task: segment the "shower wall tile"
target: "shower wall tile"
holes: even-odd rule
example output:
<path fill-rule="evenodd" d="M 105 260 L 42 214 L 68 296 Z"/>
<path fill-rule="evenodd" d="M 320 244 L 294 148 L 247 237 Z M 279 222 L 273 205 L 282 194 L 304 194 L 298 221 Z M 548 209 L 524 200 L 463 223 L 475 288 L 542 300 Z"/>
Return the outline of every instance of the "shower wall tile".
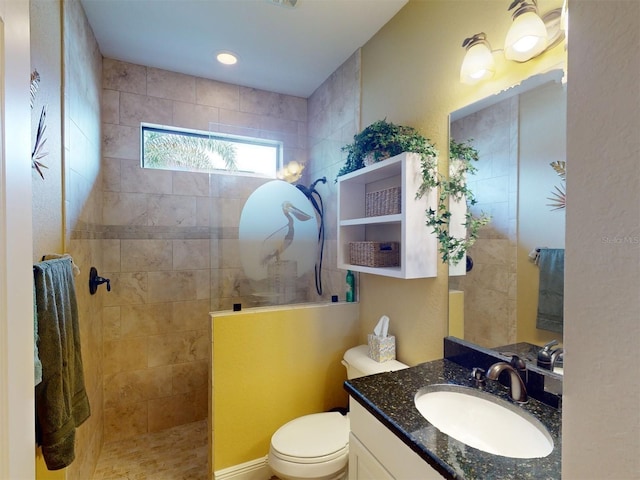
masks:
<path fill-rule="evenodd" d="M 150 96 L 127 93 L 122 92 L 120 95 L 120 117 L 119 121 L 120 125 L 126 125 L 140 129 L 140 123 L 148 120 L 145 119 L 154 118 L 161 125 L 165 125 L 170 124 L 173 116 L 173 103 L 169 100 L 159 98 Z"/>
<path fill-rule="evenodd" d="M 142 168 L 139 160 L 123 160 L 121 163 L 121 184 L 120 191 L 125 192 L 160 194 L 172 194 L 172 176 L 170 171 L 153 169 L 146 169 Z"/>
<path fill-rule="evenodd" d="M 149 302 L 154 303 L 166 301 L 176 301 L 197 300 L 196 271 L 183 271 L 149 272 L 149 292 L 148 296 Z"/>
<path fill-rule="evenodd" d="M 169 172 L 172 176 L 173 186 L 172 193 L 175 195 L 195 195 L 205 197 L 209 197 L 209 174 L 189 172 Z"/>
<path fill-rule="evenodd" d="M 187 392 L 171 396 L 150 400 L 148 403 L 149 412 L 148 417 L 148 423 L 149 432 L 154 432 L 199 420 L 196 416 L 195 405 L 195 392 Z"/>
<path fill-rule="evenodd" d="M 102 144 L 104 156 L 118 158 L 136 160 L 140 158 L 140 129 L 135 127 L 120 125 L 116 125 L 105 123 L 103 126 L 103 140 Z"/>
<path fill-rule="evenodd" d="M 135 304 L 145 303 L 147 299 L 149 287 L 149 280 L 146 272 L 117 273 L 107 273 L 103 274 L 106 278 L 110 278 L 111 282 L 111 292 L 104 297 L 104 306 L 128 305 Z"/>
<path fill-rule="evenodd" d="M 219 108 L 180 102 L 174 102 L 173 109 L 173 125 L 182 128 L 189 128 L 206 132 L 210 131 L 210 123 L 218 124 L 219 120 Z"/>
<path fill-rule="evenodd" d="M 195 77 L 179 73 L 159 69 L 155 68 L 147 67 L 147 95 L 161 98 L 193 103 L 196 101 L 196 82 Z"/>
<path fill-rule="evenodd" d="M 219 269 L 221 264 L 220 260 L 221 254 L 219 248 L 220 241 L 216 238 L 212 238 L 210 242 L 210 263 L 212 271 Z"/>
<path fill-rule="evenodd" d="M 171 303 L 151 303 L 153 304 L 126 305 L 121 307 L 120 326 L 120 337 L 145 337 L 156 334 L 169 332 L 174 329 Z"/>
<path fill-rule="evenodd" d="M 223 269 L 237 268 L 241 267 L 239 243 L 236 239 L 225 239 L 223 240 L 219 240 L 220 256 L 219 260 L 220 262 L 219 266 Z"/>
<path fill-rule="evenodd" d="M 212 226 L 223 227 L 237 227 L 244 201 L 236 198 L 220 198 L 212 208 Z"/>
<path fill-rule="evenodd" d="M 196 298 L 199 300 L 206 299 L 210 297 L 210 285 L 211 269 L 206 269 L 204 270 L 195 270 L 196 280 Z"/>
<path fill-rule="evenodd" d="M 102 161 L 102 186 L 104 191 L 120 192 L 121 188 L 120 182 L 121 180 L 121 160 L 113 158 L 104 158 Z"/>
<path fill-rule="evenodd" d="M 196 239 L 192 240 L 173 240 L 173 270 L 207 269 L 210 267 L 210 241 L 207 239 Z"/>
<path fill-rule="evenodd" d="M 221 124 L 235 126 L 240 126 L 244 129 L 249 129 L 249 131 L 259 132 L 263 124 L 263 118 L 259 115 L 233 110 L 229 110 L 221 108 L 219 112 L 219 120 Z M 237 133 L 241 135 L 241 132 Z"/>
<path fill-rule="evenodd" d="M 174 373 L 171 366 L 163 366 L 165 367 L 147 368 L 142 370 L 128 371 L 105 375 L 104 404 L 106 408 L 112 408 L 122 404 L 134 404 L 151 399 L 168 396 L 173 393 L 172 382 L 174 378 Z"/>
<path fill-rule="evenodd" d="M 121 240 L 121 272 L 151 271 L 172 270 L 172 240 L 159 240 L 147 239 L 145 240 Z"/>
<path fill-rule="evenodd" d="M 147 194 L 133 193 L 109 192 L 103 192 L 103 221 L 104 225 L 147 225 L 149 216 L 148 213 Z"/>
<path fill-rule="evenodd" d="M 196 197 L 196 225 L 199 227 L 210 227 L 210 199 L 207 197 Z"/>
<path fill-rule="evenodd" d="M 208 328 L 210 307 L 208 297 L 205 299 L 192 301 L 176 302 L 172 302 L 172 324 L 175 331 L 184 331 L 203 330 Z"/>
<path fill-rule="evenodd" d="M 148 366 L 151 367 L 165 365 L 170 365 L 207 359 L 208 351 L 208 336 L 205 330 L 196 331 L 176 332 L 169 334 L 149 336 L 148 341 L 149 354 L 148 359 Z"/>
<path fill-rule="evenodd" d="M 116 239 L 102 239 L 103 263 L 103 270 L 110 272 L 120 272 L 121 268 L 121 241 Z"/>
<path fill-rule="evenodd" d="M 147 368 L 147 341 L 145 337 L 137 337 L 133 338 L 128 338 L 106 341 L 104 343 L 104 374 L 106 375 L 121 372 Z"/>
<path fill-rule="evenodd" d="M 115 340 L 120 338 L 121 320 L 120 318 L 121 306 L 115 306 L 113 307 L 104 307 L 102 310 L 103 334 L 103 341 L 110 340 Z"/>
<path fill-rule="evenodd" d="M 146 76 L 147 68 L 143 66 L 133 64 L 107 58 L 103 58 L 103 88 L 115 90 L 122 92 L 128 92 L 146 95 Z"/>
<path fill-rule="evenodd" d="M 139 403 L 119 404 L 115 407 L 104 409 L 104 434 L 105 442 L 111 442 L 143 434 L 148 432 L 148 402 L 144 401 Z"/>
<path fill-rule="evenodd" d="M 208 79 L 200 78 L 196 78 L 196 104 L 205 105 L 233 110 L 239 109 L 239 86 Z"/>
<path fill-rule="evenodd" d="M 173 365 L 171 368 L 172 376 L 172 390 L 174 394 L 193 391 L 204 388 L 208 385 L 208 360 Z"/>
<path fill-rule="evenodd" d="M 158 195 L 151 195 L 149 198 L 149 225 L 167 226 L 196 227 L 196 197 L 192 196 Z"/>
<path fill-rule="evenodd" d="M 240 87 L 239 91 L 240 95 L 240 111 L 257 114 L 264 116 L 270 116 L 289 119 L 302 122 L 306 122 L 307 112 L 307 104 L 306 99 L 247 87 Z"/>
<path fill-rule="evenodd" d="M 103 89 L 101 103 L 101 119 L 103 123 L 117 124 L 119 121 L 119 112 L 120 92 L 115 90 Z"/>

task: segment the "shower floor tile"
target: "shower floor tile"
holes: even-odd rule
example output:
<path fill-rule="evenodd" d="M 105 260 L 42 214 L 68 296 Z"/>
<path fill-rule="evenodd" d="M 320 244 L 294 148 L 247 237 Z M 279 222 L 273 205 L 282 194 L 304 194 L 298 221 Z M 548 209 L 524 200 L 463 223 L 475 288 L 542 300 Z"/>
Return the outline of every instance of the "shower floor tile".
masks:
<path fill-rule="evenodd" d="M 108 443 L 103 446 L 97 466 L 92 480 L 207 480 L 207 420 L 180 426 L 154 433 L 149 433 L 129 439 Z"/>

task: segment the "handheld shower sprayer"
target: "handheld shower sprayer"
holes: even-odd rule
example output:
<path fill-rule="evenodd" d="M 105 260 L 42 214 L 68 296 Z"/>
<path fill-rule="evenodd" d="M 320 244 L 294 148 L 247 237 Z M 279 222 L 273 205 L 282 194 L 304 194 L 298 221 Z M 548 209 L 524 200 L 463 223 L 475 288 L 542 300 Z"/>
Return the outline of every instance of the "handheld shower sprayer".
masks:
<path fill-rule="evenodd" d="M 318 236 L 319 251 L 317 253 L 317 257 L 315 265 L 315 279 L 316 291 L 321 296 L 323 292 L 321 275 L 321 271 L 323 260 L 323 253 L 325 236 L 324 229 L 324 207 L 321 195 L 319 193 L 315 188 L 318 183 L 326 184 L 326 177 L 321 177 L 316 180 L 308 187 L 301 184 L 296 184 L 296 187 L 308 198 L 319 217 L 320 221 Z"/>

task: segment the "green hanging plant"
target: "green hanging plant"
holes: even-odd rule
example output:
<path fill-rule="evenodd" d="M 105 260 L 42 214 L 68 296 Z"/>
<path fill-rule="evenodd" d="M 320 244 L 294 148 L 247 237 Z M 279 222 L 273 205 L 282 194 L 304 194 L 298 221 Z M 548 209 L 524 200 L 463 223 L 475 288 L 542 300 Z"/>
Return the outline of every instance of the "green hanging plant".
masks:
<path fill-rule="evenodd" d="M 474 244 L 478 237 L 479 229 L 490 222 L 490 217 L 484 214 L 476 218 L 471 212 L 471 207 L 477 203 L 473 193 L 467 184 L 466 177 L 478 171 L 473 164 L 479 157 L 478 152 L 469 141 L 459 143 L 451 139 L 449 155 L 450 163 L 449 174 L 447 178 L 434 171 L 433 167 L 427 164 L 422 164 L 422 173 L 423 181 L 415 198 L 419 198 L 433 188 L 439 188 L 438 204 L 436 210 L 430 208 L 426 212 L 427 217 L 426 224 L 433 227 L 433 233 L 437 235 L 439 247 L 443 262 L 456 265 L 464 258 L 469 248 Z M 451 201 L 459 201 L 464 199 L 467 206 L 464 225 L 467 233 L 465 238 L 458 238 L 449 234 L 449 228 L 451 217 L 450 205 Z"/>
<path fill-rule="evenodd" d="M 413 127 L 397 125 L 384 119 L 373 123 L 353 137 L 353 142 L 343 147 L 342 151 L 347 153 L 346 164 L 338 171 L 338 177 L 362 168 L 368 165 L 405 152 L 412 152 L 420 154 L 424 163 L 435 169 L 438 153 L 437 149 L 422 135 Z"/>

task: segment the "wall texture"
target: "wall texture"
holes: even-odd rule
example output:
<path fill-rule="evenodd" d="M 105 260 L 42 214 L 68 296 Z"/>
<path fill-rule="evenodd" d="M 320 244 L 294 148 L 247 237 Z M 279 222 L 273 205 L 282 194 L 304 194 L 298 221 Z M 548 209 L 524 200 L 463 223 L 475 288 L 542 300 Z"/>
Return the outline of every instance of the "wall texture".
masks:
<path fill-rule="evenodd" d="M 640 86 L 637 81 L 640 70 L 640 3 L 631 0 L 606 2 L 570 2 L 571 15 L 569 58 L 567 156 L 571 170 L 567 179 L 567 205 L 565 311 L 565 347 L 566 351 L 563 404 L 563 479 L 640 479 L 640 383 L 635 380 L 633 369 L 640 361 L 640 324 L 639 319 L 640 303 L 640 150 Z"/>

